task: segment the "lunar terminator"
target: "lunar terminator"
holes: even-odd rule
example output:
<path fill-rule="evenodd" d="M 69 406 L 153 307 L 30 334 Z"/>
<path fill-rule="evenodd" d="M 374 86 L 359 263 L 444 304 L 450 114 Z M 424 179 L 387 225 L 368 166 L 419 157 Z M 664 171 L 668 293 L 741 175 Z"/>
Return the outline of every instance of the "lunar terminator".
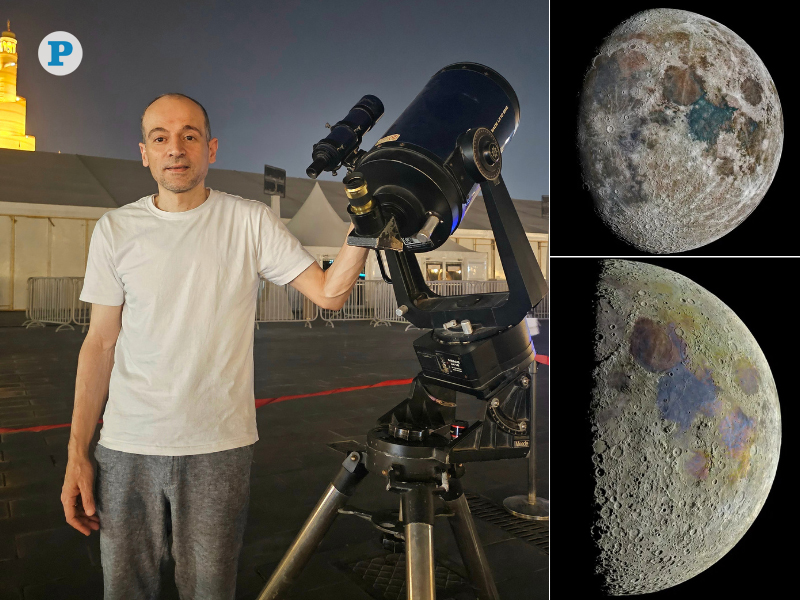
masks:
<path fill-rule="evenodd" d="M 775 476 L 781 441 L 780 412 L 776 387 L 764 354 L 746 326 L 721 300 L 687 278 L 672 271 L 644 263 L 614 260 L 604 261 L 597 288 L 594 387 L 590 413 L 593 434 L 596 516 L 592 532 L 599 552 L 597 571 L 612 596 L 658 591 L 685 581 L 713 565 L 741 539 L 762 509 Z"/>

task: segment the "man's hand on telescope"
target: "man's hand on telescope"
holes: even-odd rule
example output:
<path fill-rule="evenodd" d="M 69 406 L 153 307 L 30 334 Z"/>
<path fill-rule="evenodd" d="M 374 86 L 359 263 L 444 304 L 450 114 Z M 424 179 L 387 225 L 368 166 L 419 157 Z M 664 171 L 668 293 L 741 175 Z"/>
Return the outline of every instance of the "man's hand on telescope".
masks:
<path fill-rule="evenodd" d="M 98 531 L 100 527 L 99 518 L 96 513 L 93 490 L 94 480 L 94 468 L 88 456 L 69 456 L 61 498 L 67 523 L 88 537 L 92 530 Z"/>

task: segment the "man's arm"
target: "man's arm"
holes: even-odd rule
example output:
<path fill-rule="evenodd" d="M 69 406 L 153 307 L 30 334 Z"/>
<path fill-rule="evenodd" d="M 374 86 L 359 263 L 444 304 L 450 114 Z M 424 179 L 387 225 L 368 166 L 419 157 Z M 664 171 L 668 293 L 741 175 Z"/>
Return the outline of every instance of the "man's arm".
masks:
<path fill-rule="evenodd" d="M 108 393 L 110 376 L 114 362 L 114 350 L 121 327 L 122 306 L 109 306 L 93 304 L 89 330 L 81 348 L 77 370 L 74 409 L 68 449 L 68 461 L 61 497 L 67 523 L 88 536 L 92 530 L 99 530 L 99 519 L 96 515 L 93 490 L 94 480 L 94 470 L 89 455 L 89 447 Z"/>
<path fill-rule="evenodd" d="M 369 252 L 367 248 L 348 246 L 346 240 L 332 265 L 325 271 L 315 262 L 289 283 L 320 307 L 325 309 L 338 310 L 342 308 L 350 294 L 363 268 Z M 351 224 L 348 234 L 354 228 Z"/>

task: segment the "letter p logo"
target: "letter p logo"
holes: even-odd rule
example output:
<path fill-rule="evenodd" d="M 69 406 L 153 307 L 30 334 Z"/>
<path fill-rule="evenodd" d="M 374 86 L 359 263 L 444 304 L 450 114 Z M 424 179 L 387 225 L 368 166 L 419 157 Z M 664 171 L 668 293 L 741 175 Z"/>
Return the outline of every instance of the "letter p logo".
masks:
<path fill-rule="evenodd" d="M 60 61 L 60 56 L 68 56 L 72 54 L 73 46 L 69 41 L 49 41 L 47 42 L 51 49 L 51 59 L 48 63 L 49 66 L 64 66 L 64 63 Z"/>
<path fill-rule="evenodd" d="M 52 74 L 60 76 L 69 74 L 77 69 L 82 59 L 82 46 L 76 37 L 67 32 L 58 31 L 49 34 L 40 43 L 38 53 L 40 63 L 45 70 Z"/>

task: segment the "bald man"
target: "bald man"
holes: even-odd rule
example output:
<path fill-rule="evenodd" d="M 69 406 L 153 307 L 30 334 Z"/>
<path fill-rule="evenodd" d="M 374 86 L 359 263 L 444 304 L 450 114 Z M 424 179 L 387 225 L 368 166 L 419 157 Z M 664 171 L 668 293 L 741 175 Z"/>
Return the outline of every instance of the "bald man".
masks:
<path fill-rule="evenodd" d="M 81 300 L 92 303 L 91 324 L 79 355 L 68 463 L 61 497 L 67 522 L 87 536 L 99 529 L 106 600 L 158 599 L 161 572 L 170 552 L 175 560 L 175 581 L 182 599 L 234 599 L 237 567 L 248 509 L 250 466 L 257 435 L 253 386 L 253 323 L 260 277 L 281 285 L 288 283 L 324 309 L 341 309 L 366 261 L 367 250 L 344 245 L 332 266 L 325 272 L 265 204 L 204 187 L 209 164 L 215 162 L 219 141 L 212 137 L 207 112 L 197 101 L 181 94 L 165 94 L 152 101 L 142 115 L 141 159 L 158 184 L 158 193 L 106 213 L 96 224 L 91 241 Z M 88 452 L 101 411 L 104 420 L 95 452 L 97 474 Z"/>

